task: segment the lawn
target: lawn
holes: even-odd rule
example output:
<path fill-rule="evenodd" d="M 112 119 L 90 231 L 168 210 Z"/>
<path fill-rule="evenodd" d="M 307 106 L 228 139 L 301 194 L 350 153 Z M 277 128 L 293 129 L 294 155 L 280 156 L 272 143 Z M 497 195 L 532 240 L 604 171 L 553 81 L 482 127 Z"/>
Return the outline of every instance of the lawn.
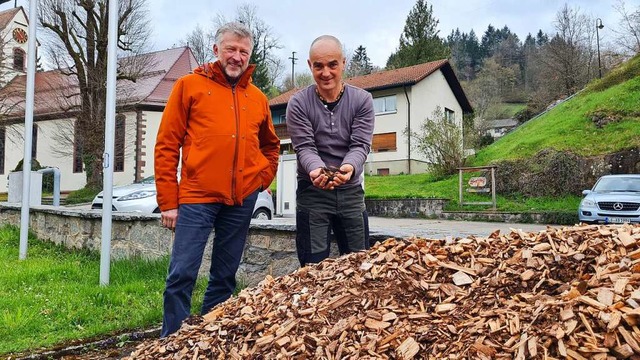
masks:
<path fill-rule="evenodd" d="M 429 174 L 414 174 L 412 175 L 370 176 L 365 177 L 366 199 L 414 198 L 444 198 L 452 200 L 447 206 L 445 210 L 487 210 L 488 206 L 469 205 L 459 206 L 458 174 L 442 179 L 438 179 Z M 581 197 L 570 195 L 556 198 L 548 197 L 523 198 L 519 197 L 506 197 L 498 194 L 496 201 L 498 211 L 512 212 L 543 211 L 577 211 Z M 473 200 L 491 201 L 488 194 L 484 199 L 477 197 Z M 467 201 L 467 194 L 464 201 Z"/>
<path fill-rule="evenodd" d="M 552 148 L 561 151 L 570 151 L 582 156 L 591 156 L 611 153 L 625 149 L 640 146 L 640 114 L 638 110 L 640 98 L 640 76 L 599 92 L 587 92 L 579 95 L 567 102 L 557 106 L 543 117 L 527 122 L 481 151 L 471 159 L 471 166 L 485 165 L 493 161 L 531 157 L 540 150 Z M 591 118 L 596 114 L 619 119 L 599 128 L 595 125 Z"/>
<path fill-rule="evenodd" d="M 0 228 L 0 356 L 12 352 L 22 352 L 47 347 L 77 339 L 85 339 L 128 330 L 160 326 L 162 316 L 162 295 L 168 264 L 168 257 L 152 261 L 139 259 L 115 261 L 111 263 L 110 285 L 103 287 L 99 285 L 99 254 L 83 250 L 72 250 L 30 237 L 27 260 L 19 260 L 19 231 L 16 227 L 6 226 Z M 194 296 L 193 310 L 199 309 L 206 283 L 203 279 L 198 282 Z"/>

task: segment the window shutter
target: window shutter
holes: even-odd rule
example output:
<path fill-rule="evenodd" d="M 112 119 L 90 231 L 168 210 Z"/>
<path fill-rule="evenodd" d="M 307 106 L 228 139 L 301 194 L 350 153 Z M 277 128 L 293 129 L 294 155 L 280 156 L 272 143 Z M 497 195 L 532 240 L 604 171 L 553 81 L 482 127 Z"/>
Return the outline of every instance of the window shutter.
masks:
<path fill-rule="evenodd" d="M 396 132 L 391 133 L 373 134 L 372 149 L 374 152 L 393 151 L 397 150 L 396 142 Z"/>

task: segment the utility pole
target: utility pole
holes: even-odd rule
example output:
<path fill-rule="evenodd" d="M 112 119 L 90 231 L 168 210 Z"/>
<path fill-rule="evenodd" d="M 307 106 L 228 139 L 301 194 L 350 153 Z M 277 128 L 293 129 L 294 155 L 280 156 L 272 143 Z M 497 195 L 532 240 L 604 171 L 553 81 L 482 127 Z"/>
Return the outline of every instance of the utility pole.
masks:
<path fill-rule="evenodd" d="M 295 57 L 295 51 L 292 51 L 292 56 L 288 58 L 291 59 L 292 63 L 292 73 L 291 78 L 292 84 L 292 88 L 295 88 L 295 74 L 294 70 L 295 66 L 295 61 L 299 59 Z"/>

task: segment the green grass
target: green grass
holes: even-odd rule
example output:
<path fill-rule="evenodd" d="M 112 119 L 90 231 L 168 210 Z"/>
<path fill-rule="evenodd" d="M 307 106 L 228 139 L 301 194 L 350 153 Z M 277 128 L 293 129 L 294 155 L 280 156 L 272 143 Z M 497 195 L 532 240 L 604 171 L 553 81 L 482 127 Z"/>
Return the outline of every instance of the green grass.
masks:
<path fill-rule="evenodd" d="M 0 354 L 33 350 L 77 339 L 86 339 L 123 331 L 160 325 L 162 316 L 162 295 L 168 264 L 168 258 L 151 261 L 136 259 L 111 262 L 110 285 L 103 287 L 99 285 L 99 254 L 82 250 L 69 250 L 48 242 L 42 242 L 30 236 L 27 259 L 19 261 L 19 229 L 5 225 L 0 231 Z M 206 279 L 201 279 L 196 287 L 193 306 L 194 312 L 200 309 Z"/>
<path fill-rule="evenodd" d="M 83 188 L 70 192 L 65 199 L 65 204 L 74 204 L 91 202 L 96 195 L 102 190 L 98 189 L 94 189 L 89 187 L 83 187 Z"/>
<path fill-rule="evenodd" d="M 429 174 L 416 174 L 412 175 L 365 176 L 366 199 L 418 198 L 443 198 L 451 200 L 445 210 L 456 211 L 476 211 L 487 210 L 491 206 L 477 205 L 459 205 L 458 174 L 444 179 L 438 179 Z M 555 198 L 547 197 L 525 198 L 517 197 L 505 197 L 498 194 L 496 201 L 498 211 L 513 212 L 540 211 L 572 211 L 577 210 L 581 197 L 568 195 L 564 197 Z M 464 201 L 491 201 L 490 195 L 474 195 L 464 194 Z"/>

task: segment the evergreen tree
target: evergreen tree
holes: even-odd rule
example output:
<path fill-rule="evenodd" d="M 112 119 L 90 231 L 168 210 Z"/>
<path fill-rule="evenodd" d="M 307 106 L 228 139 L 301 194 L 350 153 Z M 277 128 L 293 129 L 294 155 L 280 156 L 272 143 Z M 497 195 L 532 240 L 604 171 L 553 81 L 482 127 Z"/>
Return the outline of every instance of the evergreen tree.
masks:
<path fill-rule="evenodd" d="M 345 73 L 346 77 L 350 77 L 364 75 L 372 73 L 373 68 L 372 64 L 364 46 L 360 45 L 356 50 L 348 65 L 347 70 Z"/>
<path fill-rule="evenodd" d="M 548 35 L 546 34 L 540 29 L 537 34 L 536 37 L 536 45 L 539 47 L 541 47 L 547 44 L 548 44 L 549 40 Z"/>
<path fill-rule="evenodd" d="M 483 59 L 491 57 L 493 55 L 493 51 L 497 42 L 498 35 L 497 31 L 493 25 L 489 24 L 482 37 L 480 46 L 481 50 L 481 54 Z"/>
<path fill-rule="evenodd" d="M 426 1 L 422 0 L 418 0 L 410 12 L 406 20 L 405 26 L 400 38 L 400 44 L 398 50 L 390 56 L 387 62 L 387 69 L 399 68 L 418 64 L 441 59 L 449 57 L 450 53 L 449 49 L 438 35 L 437 26 L 439 22 L 433 15 L 433 10 L 432 5 L 428 5 Z"/>

